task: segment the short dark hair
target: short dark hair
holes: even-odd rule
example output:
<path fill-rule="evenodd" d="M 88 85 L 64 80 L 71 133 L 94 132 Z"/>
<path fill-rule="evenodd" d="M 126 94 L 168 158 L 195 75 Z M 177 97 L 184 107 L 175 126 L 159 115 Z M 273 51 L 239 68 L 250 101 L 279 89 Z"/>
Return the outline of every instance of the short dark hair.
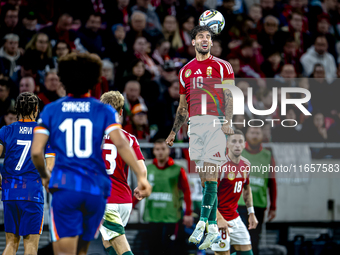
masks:
<path fill-rule="evenodd" d="M 242 44 L 240 45 L 240 49 L 243 49 L 247 47 L 251 47 L 252 49 L 253 45 L 253 44 L 255 40 L 251 38 L 246 38 L 248 39 L 243 40 Z"/>
<path fill-rule="evenodd" d="M 5 116 L 6 115 L 11 114 L 16 115 L 16 111 L 12 108 L 14 107 L 10 107 L 6 112 Z"/>
<path fill-rule="evenodd" d="M 292 19 L 294 14 L 297 15 L 304 17 L 304 13 L 300 10 L 296 9 L 295 10 L 294 9 L 290 15 L 290 19 Z"/>
<path fill-rule="evenodd" d="M 21 68 L 22 68 L 27 71 L 30 70 L 31 70 L 33 74 L 37 74 L 38 69 L 36 61 L 33 61 L 26 56 L 26 57 L 24 56 L 22 61 Z"/>
<path fill-rule="evenodd" d="M 234 129 L 234 134 L 228 135 L 228 139 L 229 138 L 234 135 L 242 135 L 244 138 L 245 140 L 245 135 L 244 134 L 241 130 L 237 129 L 235 131 Z"/>
<path fill-rule="evenodd" d="M 285 44 L 294 42 L 295 44 L 295 40 L 293 36 L 290 36 L 286 39 Z"/>
<path fill-rule="evenodd" d="M 94 12 L 92 13 L 88 16 L 87 22 L 89 20 L 91 16 L 98 17 L 100 17 L 102 22 L 103 17 L 102 19 L 102 14 L 97 12 Z"/>
<path fill-rule="evenodd" d="M 35 112 L 35 109 L 38 105 L 38 112 L 39 110 L 39 101 L 38 97 L 34 94 L 29 92 L 23 92 L 17 97 L 15 105 L 15 110 L 17 115 L 17 119 L 19 119 L 21 115 L 22 118 L 29 116 L 34 112 Z"/>
<path fill-rule="evenodd" d="M 160 47 L 164 42 L 169 42 L 170 44 L 170 41 L 164 38 L 162 38 L 158 40 L 156 44 L 156 47 Z"/>
<path fill-rule="evenodd" d="M 0 80 L 0 86 L 2 86 L 6 87 L 7 90 L 9 90 L 11 86 L 10 87 L 10 83 L 9 80 L 5 77 L 1 79 Z"/>
<path fill-rule="evenodd" d="M 193 30 L 190 33 L 192 40 L 194 40 L 195 39 L 197 34 L 201 32 L 205 32 L 206 31 L 210 33 L 212 39 L 214 38 L 215 34 L 210 28 L 210 27 L 205 25 L 203 26 L 198 25 L 196 26 L 195 26 Z"/>
<path fill-rule="evenodd" d="M 8 11 L 17 11 L 19 12 L 17 8 L 13 5 L 9 4 L 5 4 L 2 8 L 1 15 L 2 13 L 2 21 L 6 15 Z"/>
<path fill-rule="evenodd" d="M 159 138 L 161 139 L 157 139 L 154 143 L 155 144 L 161 144 L 166 143 L 166 140 L 163 138 Z"/>
<path fill-rule="evenodd" d="M 58 40 L 53 49 L 53 55 L 56 56 L 56 53 L 57 47 L 59 43 L 63 43 L 66 44 L 67 48 L 68 48 L 69 52 L 70 53 L 72 49 L 71 48 L 70 44 L 68 43 L 64 40 Z"/>
<path fill-rule="evenodd" d="M 326 36 L 321 34 L 319 36 L 318 34 L 315 38 L 314 43 L 315 44 L 317 39 L 320 38 L 324 38 L 328 43 Z"/>
<path fill-rule="evenodd" d="M 76 97 L 86 93 L 96 85 L 100 80 L 101 76 L 102 62 L 100 58 L 97 54 L 83 53 L 74 53 L 74 52 L 61 57 L 58 67 L 59 71 L 58 74 L 62 83 L 65 87 L 67 93 L 72 93 Z"/>

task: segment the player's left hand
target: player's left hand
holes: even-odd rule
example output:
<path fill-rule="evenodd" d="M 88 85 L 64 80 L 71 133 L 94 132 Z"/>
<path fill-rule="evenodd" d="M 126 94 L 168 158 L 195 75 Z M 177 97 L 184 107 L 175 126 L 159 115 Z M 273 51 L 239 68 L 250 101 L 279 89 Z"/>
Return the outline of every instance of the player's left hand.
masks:
<path fill-rule="evenodd" d="M 254 213 L 250 213 L 252 214 L 249 214 L 248 223 L 249 221 L 249 226 L 248 228 L 249 230 L 254 229 L 257 227 L 258 223 L 258 221 Z"/>
<path fill-rule="evenodd" d="M 45 167 L 46 176 L 45 178 L 41 178 L 43 186 L 45 187 L 47 193 L 49 193 L 49 188 L 48 190 L 49 183 L 51 176 L 51 172 L 46 168 Z"/>
<path fill-rule="evenodd" d="M 230 135 L 234 134 L 234 131 L 231 126 L 227 123 L 225 123 L 224 125 L 223 123 L 221 130 L 222 128 L 223 133 L 227 135 Z"/>
<path fill-rule="evenodd" d="M 48 190 L 49 182 L 50 178 L 42 178 L 42 183 L 45 188 L 47 193 L 49 193 L 49 188 Z"/>
<path fill-rule="evenodd" d="M 0 190 L 2 190 L 2 175 L 0 173 Z"/>
<path fill-rule="evenodd" d="M 184 215 L 183 218 L 183 225 L 184 225 L 189 228 L 193 225 L 194 220 L 192 216 L 190 215 Z"/>
<path fill-rule="evenodd" d="M 146 197 L 142 196 L 137 186 L 134 190 L 134 195 L 136 198 L 137 199 L 140 201 L 141 200 Z"/>
<path fill-rule="evenodd" d="M 274 210 L 269 210 L 268 215 L 268 221 L 272 221 L 276 216 L 276 211 Z"/>

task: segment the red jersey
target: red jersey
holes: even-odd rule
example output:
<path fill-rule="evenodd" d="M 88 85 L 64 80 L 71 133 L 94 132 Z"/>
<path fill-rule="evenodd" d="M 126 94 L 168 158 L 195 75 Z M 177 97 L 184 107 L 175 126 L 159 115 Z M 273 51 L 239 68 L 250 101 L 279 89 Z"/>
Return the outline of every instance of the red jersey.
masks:
<path fill-rule="evenodd" d="M 223 89 L 214 87 L 215 84 L 220 84 L 226 80 L 234 80 L 234 75 L 232 67 L 230 63 L 224 60 L 218 58 L 211 55 L 209 58 L 203 61 L 199 61 L 195 58 L 185 65 L 179 72 L 180 90 L 180 94 L 185 94 L 188 105 L 189 117 L 202 114 L 201 106 L 202 96 L 204 93 L 207 98 L 207 115 L 221 116 L 225 116 L 224 109 L 224 100 Z"/>
<path fill-rule="evenodd" d="M 107 134 L 104 138 L 103 150 L 102 151 L 102 156 L 105 162 L 106 169 L 107 173 L 110 177 L 111 183 L 111 192 L 110 196 L 107 201 L 107 203 L 116 203 L 120 204 L 125 203 L 132 203 L 132 195 L 131 190 L 127 182 L 129 167 L 117 152 L 117 149 L 110 139 Z M 136 137 L 123 130 L 122 130 L 126 137 L 129 142 L 130 146 L 134 151 L 138 160 L 144 160 L 139 144 Z"/>
<path fill-rule="evenodd" d="M 221 168 L 221 174 L 218 181 L 218 209 L 222 216 L 228 221 L 232 220 L 238 217 L 239 215 L 237 211 L 238 206 L 238 202 L 242 193 L 243 188 L 244 184 L 249 185 L 249 178 L 250 162 L 245 158 L 241 156 L 240 163 L 236 164 L 230 160 L 230 158 L 226 154 L 227 161 Z"/>

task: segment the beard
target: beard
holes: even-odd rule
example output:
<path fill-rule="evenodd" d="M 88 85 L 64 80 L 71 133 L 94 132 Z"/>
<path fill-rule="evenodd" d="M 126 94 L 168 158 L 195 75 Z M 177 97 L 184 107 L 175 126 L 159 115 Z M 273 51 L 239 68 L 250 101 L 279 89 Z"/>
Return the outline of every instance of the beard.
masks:
<path fill-rule="evenodd" d="M 209 53 L 210 51 L 210 47 L 209 47 L 205 50 L 201 48 L 200 49 L 197 45 L 195 48 L 198 53 L 202 55 L 205 55 Z"/>

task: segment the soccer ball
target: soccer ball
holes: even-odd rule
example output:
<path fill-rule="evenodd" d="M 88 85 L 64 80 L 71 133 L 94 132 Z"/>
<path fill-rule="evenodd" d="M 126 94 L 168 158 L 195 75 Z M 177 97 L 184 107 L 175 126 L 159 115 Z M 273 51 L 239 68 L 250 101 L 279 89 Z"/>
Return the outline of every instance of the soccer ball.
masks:
<path fill-rule="evenodd" d="M 215 34 L 219 34 L 224 28 L 225 24 L 225 20 L 223 16 L 219 11 L 215 10 L 208 10 L 201 14 L 201 15 L 199 19 L 199 25 L 202 26 L 206 25 L 210 27 Z"/>

